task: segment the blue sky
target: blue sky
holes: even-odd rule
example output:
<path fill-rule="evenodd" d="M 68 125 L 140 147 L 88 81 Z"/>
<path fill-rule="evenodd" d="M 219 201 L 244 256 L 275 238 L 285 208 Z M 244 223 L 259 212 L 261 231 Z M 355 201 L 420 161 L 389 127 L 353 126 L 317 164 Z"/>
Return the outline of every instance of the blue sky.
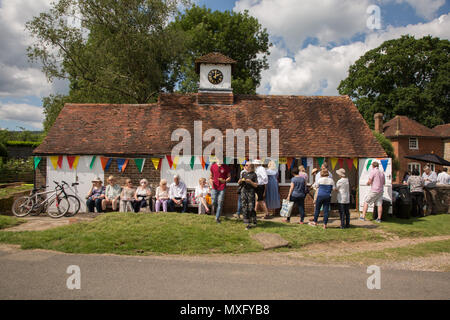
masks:
<path fill-rule="evenodd" d="M 444 39 L 450 39 L 450 1 L 441 0 L 256 0 L 196 0 L 198 5 L 221 11 L 228 10 L 242 11 L 247 9 L 251 15 L 255 16 L 268 31 L 273 44 L 269 58 L 270 68 L 262 73 L 262 84 L 257 91 L 262 94 L 329 95 L 338 95 L 336 89 L 340 81 L 346 77 L 348 67 L 367 51 L 378 46 L 384 41 L 397 38 L 406 33 L 411 34 L 418 38 L 429 34 Z M 37 65 L 31 65 L 26 58 L 26 47 L 33 41 L 24 31 L 24 25 L 27 20 L 43 11 L 48 10 L 51 0 L 0 0 L 0 91 L 0 127 L 16 131 L 20 126 L 30 130 L 42 129 L 43 116 L 42 109 L 42 98 L 51 94 L 68 92 L 67 84 L 61 80 L 49 84 Z M 370 5 L 378 5 L 381 13 L 381 29 L 369 29 L 366 22 L 369 16 L 366 11 Z"/>

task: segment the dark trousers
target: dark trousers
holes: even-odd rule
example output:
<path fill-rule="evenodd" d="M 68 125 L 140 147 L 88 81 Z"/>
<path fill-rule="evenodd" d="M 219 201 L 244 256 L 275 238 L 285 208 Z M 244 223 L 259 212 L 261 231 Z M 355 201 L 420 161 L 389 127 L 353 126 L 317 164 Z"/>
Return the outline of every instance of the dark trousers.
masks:
<path fill-rule="evenodd" d="M 305 197 L 293 197 L 292 194 L 289 201 L 293 202 L 297 205 L 299 213 L 300 221 L 303 222 L 304 220 L 305 214 L 305 210 L 304 205 Z M 290 221 L 290 217 L 287 217 L 287 221 Z"/>
<path fill-rule="evenodd" d="M 318 223 L 317 222 L 319 216 L 320 210 L 320 209 L 323 205 L 324 217 L 323 223 L 326 225 L 328 221 L 329 210 L 331 198 L 331 196 L 328 196 L 324 197 L 318 196 L 316 202 L 314 217 L 314 222 Z"/>
<path fill-rule="evenodd" d="M 145 208 L 148 204 L 147 200 L 145 199 L 142 199 L 132 202 L 132 205 L 135 213 L 139 212 L 141 208 Z M 151 205 L 150 207 L 150 212 L 151 210 Z"/>
<path fill-rule="evenodd" d="M 170 212 L 174 212 L 175 210 L 175 203 L 171 198 L 168 203 L 168 209 Z M 183 205 L 182 213 L 185 213 L 187 210 L 187 206 L 188 202 L 187 198 L 186 198 L 182 200 L 182 207 Z M 181 198 L 174 198 L 177 200 L 181 200 Z"/>
<path fill-rule="evenodd" d="M 410 195 L 411 195 L 412 205 L 412 216 L 418 216 L 416 215 L 423 216 L 424 216 L 423 209 L 423 204 L 424 196 L 423 192 L 411 192 Z"/>
<path fill-rule="evenodd" d="M 95 212 L 94 210 L 94 206 L 97 210 L 97 212 L 101 213 L 102 211 L 102 201 L 103 199 L 98 198 L 95 200 L 89 199 L 86 201 L 86 205 L 88 209 L 89 212 Z"/>
<path fill-rule="evenodd" d="M 241 200 L 241 211 L 243 215 L 243 223 L 248 224 L 252 223 L 256 224 L 257 222 L 255 207 L 255 191 L 249 190 L 241 190 L 240 198 Z"/>
<path fill-rule="evenodd" d="M 342 228 L 348 228 L 350 225 L 350 218 L 349 205 L 351 204 L 345 204 L 339 203 L 339 210 L 341 225 Z"/>

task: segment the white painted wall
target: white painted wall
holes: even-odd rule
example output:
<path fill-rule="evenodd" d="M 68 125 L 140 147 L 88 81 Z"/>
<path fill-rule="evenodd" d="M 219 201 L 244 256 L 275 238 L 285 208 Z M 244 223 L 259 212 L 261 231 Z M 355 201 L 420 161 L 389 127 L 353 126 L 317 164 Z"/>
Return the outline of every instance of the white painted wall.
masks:
<path fill-rule="evenodd" d="M 161 179 L 166 179 L 169 186 L 173 181 L 173 176 L 176 174 L 180 175 L 181 180 L 186 184 L 187 188 L 195 188 L 198 184 L 198 180 L 202 177 L 206 178 L 208 183 L 209 183 L 210 170 L 209 169 L 210 167 L 206 170 L 202 168 L 199 157 L 196 157 L 193 169 L 190 168 L 190 163 L 191 157 L 180 157 L 178 164 L 176 169 L 170 169 L 170 167 L 166 157 L 162 159 L 161 172 Z"/>

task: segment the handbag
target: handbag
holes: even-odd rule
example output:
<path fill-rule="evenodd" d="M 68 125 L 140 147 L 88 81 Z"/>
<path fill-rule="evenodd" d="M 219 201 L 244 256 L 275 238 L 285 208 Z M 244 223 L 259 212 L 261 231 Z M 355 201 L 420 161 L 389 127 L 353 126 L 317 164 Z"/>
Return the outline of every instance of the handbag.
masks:
<path fill-rule="evenodd" d="M 280 216 L 285 217 L 290 217 L 291 215 L 292 209 L 294 204 L 295 203 L 287 200 L 288 199 L 283 199 L 282 203 L 282 207 L 280 211 Z"/>

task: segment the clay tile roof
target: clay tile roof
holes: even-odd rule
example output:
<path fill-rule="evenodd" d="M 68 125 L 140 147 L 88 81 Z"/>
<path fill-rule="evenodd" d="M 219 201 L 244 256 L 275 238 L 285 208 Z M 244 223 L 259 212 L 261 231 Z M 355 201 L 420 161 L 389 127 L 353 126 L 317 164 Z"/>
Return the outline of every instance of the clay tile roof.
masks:
<path fill-rule="evenodd" d="M 270 129 L 279 129 L 279 156 L 311 157 L 386 157 L 386 153 L 374 137 L 372 132 L 351 100 L 346 96 L 335 96 L 329 97 L 241 95 L 235 95 L 233 105 L 197 105 L 197 94 L 161 94 L 157 104 L 135 105 L 66 104 L 42 143 L 33 153 L 41 155 L 60 155 L 64 154 L 81 155 L 95 154 L 108 156 L 163 156 L 171 153 L 172 148 L 181 141 L 171 141 L 172 132 L 179 128 L 187 129 L 191 133 L 192 146 L 194 139 L 194 121 L 202 121 L 202 132 L 212 128 L 220 130 L 225 138 L 227 129 L 267 129 L 268 135 L 268 151 L 270 156 Z M 203 142 L 204 149 L 210 143 Z M 226 150 L 226 140 L 223 148 Z"/>
<path fill-rule="evenodd" d="M 405 116 L 395 116 L 395 117 L 383 125 L 384 135 L 387 137 L 407 136 L 422 137 L 437 137 L 438 135 L 431 129 Z"/>
<path fill-rule="evenodd" d="M 199 70 L 199 66 L 201 63 L 214 64 L 229 64 L 233 65 L 237 63 L 236 61 L 218 52 L 211 52 L 196 59 L 195 62 L 196 71 L 198 74 Z"/>
<path fill-rule="evenodd" d="M 439 125 L 433 128 L 432 130 L 438 135 L 443 138 L 449 138 L 450 136 L 450 123 L 446 123 L 448 124 Z"/>

